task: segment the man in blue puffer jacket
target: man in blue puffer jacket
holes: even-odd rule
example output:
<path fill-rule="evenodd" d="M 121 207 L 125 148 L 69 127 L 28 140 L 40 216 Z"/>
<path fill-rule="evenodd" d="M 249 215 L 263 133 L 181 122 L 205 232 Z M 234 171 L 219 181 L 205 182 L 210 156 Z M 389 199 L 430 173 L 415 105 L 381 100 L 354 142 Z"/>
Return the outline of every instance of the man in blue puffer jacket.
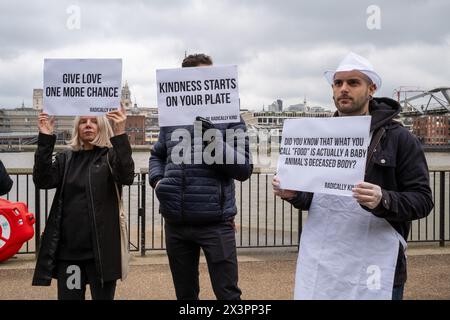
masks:
<path fill-rule="evenodd" d="M 200 118 L 192 126 L 161 127 L 158 142 L 154 145 L 149 162 L 149 181 L 160 201 L 160 212 L 165 219 L 166 247 L 177 298 L 184 299 L 197 300 L 199 293 L 199 264 L 200 248 L 203 249 L 207 262 L 213 289 L 217 299 L 224 300 L 240 299 L 241 291 L 238 286 L 238 273 L 234 221 L 237 210 L 235 202 L 235 190 L 234 179 L 244 181 L 251 176 L 253 168 L 251 163 L 248 137 L 245 133 L 247 129 L 243 120 L 237 123 L 214 124 Z M 219 138 L 211 139 L 206 145 L 214 149 L 223 161 L 218 161 L 207 165 L 201 154 L 200 162 L 194 160 L 199 158 L 198 152 L 203 153 L 204 148 L 203 133 L 208 129 L 214 130 Z M 212 61 L 209 56 L 202 54 L 186 56 L 181 67 L 191 67 L 212 66 Z M 190 139 L 191 155 L 187 155 L 181 163 L 175 159 L 179 154 L 180 145 L 186 143 L 177 132 L 186 132 Z M 230 142 L 226 137 L 225 130 L 229 135 L 230 129 L 237 136 Z M 200 131 L 200 135 L 194 134 L 194 130 Z M 214 154 L 214 159 L 219 158 Z"/>

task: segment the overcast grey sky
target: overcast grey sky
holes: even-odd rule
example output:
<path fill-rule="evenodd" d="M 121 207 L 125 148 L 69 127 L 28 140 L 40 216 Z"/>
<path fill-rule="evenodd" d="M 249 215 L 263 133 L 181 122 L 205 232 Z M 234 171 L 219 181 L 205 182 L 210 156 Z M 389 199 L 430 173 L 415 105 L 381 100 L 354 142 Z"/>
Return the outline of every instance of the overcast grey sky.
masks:
<path fill-rule="evenodd" d="M 353 51 L 368 58 L 383 79 L 383 86 L 376 95 L 392 97 L 393 90 L 400 86 L 431 88 L 438 86 L 450 86 L 450 1 L 444 0 L 427 1 L 417 0 L 379 1 L 375 0 L 323 1 L 280 0 L 276 1 L 200 0 L 99 1 L 1 0 L 0 8 L 0 107 L 18 107 L 24 99 L 26 106 L 32 106 L 32 88 L 42 88 L 43 58 L 123 58 L 123 81 L 128 80 L 133 97 L 140 106 L 156 106 L 155 69 L 179 67 L 186 51 L 190 53 L 204 52 L 211 55 L 216 65 L 235 64 L 239 65 L 239 82 L 242 108 L 259 109 L 279 98 L 283 99 L 286 106 L 303 101 L 305 95 L 309 104 L 334 108 L 331 99 L 331 89 L 322 75 L 325 70 L 334 69 L 347 52 Z M 80 9 L 80 29 L 68 29 L 67 22 L 73 15 L 66 11 L 73 4 Z M 367 21 L 374 23 L 373 11 L 366 13 L 369 5 L 376 5 L 380 10 L 380 29 L 369 30 Z"/>

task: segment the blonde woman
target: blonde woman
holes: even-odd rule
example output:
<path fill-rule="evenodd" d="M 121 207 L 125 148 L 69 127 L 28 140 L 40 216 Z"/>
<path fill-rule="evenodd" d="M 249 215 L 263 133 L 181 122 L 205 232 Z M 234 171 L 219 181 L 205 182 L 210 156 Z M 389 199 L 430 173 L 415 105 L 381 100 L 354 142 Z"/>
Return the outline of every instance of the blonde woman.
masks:
<path fill-rule="evenodd" d="M 57 189 L 44 232 L 33 278 L 33 285 L 49 286 L 53 277 L 57 279 L 58 299 L 85 300 L 86 283 L 90 285 L 91 295 L 94 300 L 114 300 L 116 280 L 121 278 L 121 260 L 119 214 L 119 207 L 115 185 L 131 185 L 134 178 L 134 165 L 131 148 L 125 131 L 126 115 L 122 108 L 102 116 L 82 116 L 75 119 L 72 138 L 70 143 L 71 149 L 57 154 L 53 162 L 52 155 L 56 138 L 53 134 L 54 120 L 44 113 L 40 113 L 38 122 L 39 130 L 38 146 L 35 156 L 35 162 L 33 170 L 33 181 L 38 189 Z M 108 119 L 113 125 L 112 129 Z"/>

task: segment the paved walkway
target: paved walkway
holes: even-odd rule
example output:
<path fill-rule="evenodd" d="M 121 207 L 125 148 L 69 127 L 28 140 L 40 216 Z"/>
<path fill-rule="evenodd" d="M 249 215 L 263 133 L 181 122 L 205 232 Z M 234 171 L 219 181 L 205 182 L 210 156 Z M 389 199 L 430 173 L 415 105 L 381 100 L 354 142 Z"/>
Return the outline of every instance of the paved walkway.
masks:
<path fill-rule="evenodd" d="M 242 299 L 284 299 L 288 300 L 293 298 L 293 287 L 297 253 L 291 249 L 260 249 L 248 250 L 241 249 L 239 253 L 239 284 L 243 292 Z M 450 299 L 450 247 L 441 248 L 433 246 L 417 248 L 413 247 L 408 250 L 409 276 L 405 291 L 405 299 Z M 136 256 L 132 258 L 129 277 L 125 282 L 118 282 L 116 299 L 175 299 L 175 295 L 165 252 L 150 253 L 145 257 Z M 20 255 L 0 265 L 0 299 L 56 299 L 56 283 L 54 280 L 51 287 L 31 287 L 31 281 L 34 265 L 34 255 Z M 202 256 L 200 268 L 201 299 L 214 299 L 205 262 Z"/>

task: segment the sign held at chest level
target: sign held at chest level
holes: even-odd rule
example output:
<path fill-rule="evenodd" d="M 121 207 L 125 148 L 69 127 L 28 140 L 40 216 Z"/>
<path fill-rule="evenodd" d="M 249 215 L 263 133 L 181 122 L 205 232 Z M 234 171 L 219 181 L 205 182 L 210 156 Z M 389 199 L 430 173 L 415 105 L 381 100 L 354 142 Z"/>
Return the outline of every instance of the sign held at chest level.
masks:
<path fill-rule="evenodd" d="M 358 183 L 363 181 L 369 141 L 370 116 L 330 118 L 309 118 L 285 120 L 283 130 L 282 143 L 280 149 L 277 174 L 280 180 L 281 188 L 293 190 L 350 196 L 352 195 L 352 188 Z"/>

